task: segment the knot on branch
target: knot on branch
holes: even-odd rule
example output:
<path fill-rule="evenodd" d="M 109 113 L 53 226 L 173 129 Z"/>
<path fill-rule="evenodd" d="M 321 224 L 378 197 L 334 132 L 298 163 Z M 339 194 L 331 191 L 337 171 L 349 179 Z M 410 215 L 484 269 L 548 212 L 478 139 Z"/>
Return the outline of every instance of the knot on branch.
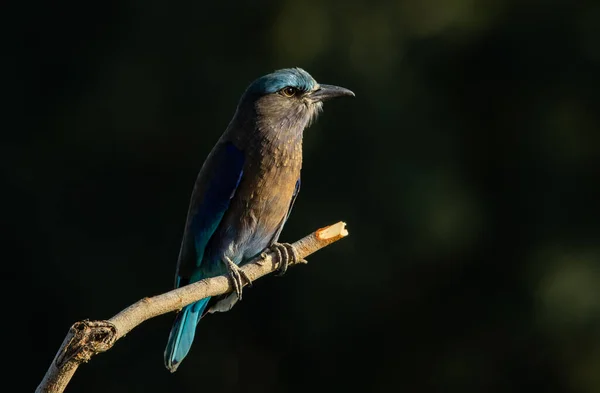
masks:
<path fill-rule="evenodd" d="M 61 354 L 57 357 L 56 362 L 57 367 L 60 367 L 67 362 L 72 361 L 78 363 L 83 363 L 88 362 L 93 355 L 103 352 L 111 348 L 116 341 L 117 329 L 115 325 L 107 321 L 93 321 L 86 320 L 75 323 L 68 332 L 71 337 Z"/>

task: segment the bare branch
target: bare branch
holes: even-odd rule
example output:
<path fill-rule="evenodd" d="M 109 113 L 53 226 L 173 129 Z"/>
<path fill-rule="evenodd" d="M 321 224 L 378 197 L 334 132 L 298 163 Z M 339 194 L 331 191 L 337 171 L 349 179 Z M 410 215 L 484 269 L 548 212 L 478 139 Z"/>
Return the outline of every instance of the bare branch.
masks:
<path fill-rule="evenodd" d="M 224 275 L 196 282 L 160 295 L 142 299 L 105 321 L 92 321 L 86 320 L 75 323 L 70 329 L 41 383 L 36 389 L 36 393 L 59 393 L 63 392 L 80 364 L 89 361 L 93 355 L 106 351 L 112 347 L 116 341 L 124 336 L 137 326 L 148 319 L 180 309 L 185 306 L 206 297 L 220 295 L 231 292 L 234 288 L 228 277 Z M 298 263 L 303 262 L 302 259 L 324 247 L 348 235 L 344 222 L 337 223 L 320 229 L 292 244 L 298 255 Z M 252 281 L 272 272 L 278 269 L 278 263 L 275 252 L 268 252 L 265 258 L 258 257 L 245 264 L 242 269 Z"/>

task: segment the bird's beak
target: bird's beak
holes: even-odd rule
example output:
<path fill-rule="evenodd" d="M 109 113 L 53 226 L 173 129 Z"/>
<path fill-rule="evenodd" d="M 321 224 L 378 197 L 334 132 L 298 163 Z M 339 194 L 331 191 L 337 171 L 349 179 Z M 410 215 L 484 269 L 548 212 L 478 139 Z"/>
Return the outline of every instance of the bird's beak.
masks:
<path fill-rule="evenodd" d="M 345 88 L 332 85 L 320 84 L 319 88 L 311 93 L 310 94 L 311 100 L 323 102 L 332 98 L 344 96 L 350 96 L 354 97 L 356 95 L 350 90 Z"/>

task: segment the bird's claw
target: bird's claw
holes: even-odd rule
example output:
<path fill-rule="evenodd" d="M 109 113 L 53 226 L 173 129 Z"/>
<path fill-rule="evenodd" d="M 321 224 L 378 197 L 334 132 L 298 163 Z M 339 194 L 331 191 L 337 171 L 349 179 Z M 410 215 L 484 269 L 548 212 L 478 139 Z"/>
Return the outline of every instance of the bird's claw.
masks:
<path fill-rule="evenodd" d="M 269 249 L 274 252 L 277 256 L 277 260 L 279 264 L 277 276 L 281 276 L 285 274 L 290 264 L 301 263 L 307 263 L 307 261 L 303 259 L 299 258 L 298 254 L 296 250 L 291 244 L 287 243 L 273 243 Z M 266 257 L 265 253 L 262 254 Z"/>
<path fill-rule="evenodd" d="M 242 289 L 244 285 L 244 279 L 249 286 L 253 285 L 251 280 L 246 273 L 229 258 L 225 256 L 224 260 L 225 264 L 226 264 L 229 276 L 233 284 L 238 300 L 242 300 Z"/>

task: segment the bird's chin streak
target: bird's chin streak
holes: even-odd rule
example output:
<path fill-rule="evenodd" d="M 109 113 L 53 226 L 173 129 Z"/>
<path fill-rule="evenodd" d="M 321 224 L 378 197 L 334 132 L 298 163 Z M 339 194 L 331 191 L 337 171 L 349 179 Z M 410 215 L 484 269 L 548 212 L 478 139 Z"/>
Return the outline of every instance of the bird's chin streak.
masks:
<path fill-rule="evenodd" d="M 317 102 L 312 102 L 307 105 L 307 109 L 309 112 L 308 116 L 309 116 L 308 120 L 306 124 L 306 128 L 310 127 L 316 120 L 319 114 L 322 112 L 323 104 L 323 103 L 319 101 Z"/>

